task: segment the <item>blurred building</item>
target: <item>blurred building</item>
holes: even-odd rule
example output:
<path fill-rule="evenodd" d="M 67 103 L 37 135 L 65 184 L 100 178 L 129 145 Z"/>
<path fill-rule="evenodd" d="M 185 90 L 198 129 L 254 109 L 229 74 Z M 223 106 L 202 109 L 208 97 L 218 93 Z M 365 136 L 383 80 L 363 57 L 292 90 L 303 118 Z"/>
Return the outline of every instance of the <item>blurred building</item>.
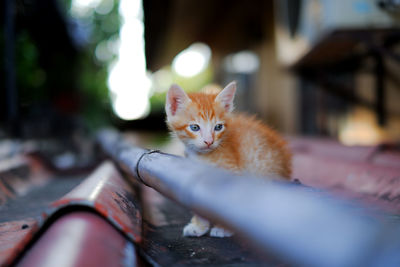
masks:
<path fill-rule="evenodd" d="M 257 113 L 270 124 L 286 133 L 338 137 L 346 143 L 370 144 L 386 140 L 399 140 L 399 82 L 397 77 L 399 72 L 399 6 L 393 1 L 274 1 L 217 1 L 163 1 L 162 7 L 155 1 L 145 1 L 146 26 L 146 51 L 148 68 L 154 71 L 170 63 L 179 52 L 196 42 L 203 42 L 210 46 L 215 80 L 223 84 L 235 79 L 239 81 L 239 95 L 237 99 L 239 108 Z"/>
<path fill-rule="evenodd" d="M 86 124 L 95 126 L 107 118 L 120 127 L 139 129 L 165 130 L 163 109 L 165 93 L 172 82 L 178 83 L 186 90 L 197 90 L 211 81 L 222 85 L 237 79 L 239 86 L 236 101 L 239 110 L 257 114 L 273 127 L 289 135 L 329 136 L 350 144 L 369 144 L 400 139 L 399 82 L 399 6 L 395 0 L 374 0 L 330 1 L 326 0 L 288 1 L 212 1 L 154 0 L 138 1 L 116 0 L 64 1 L 47 0 L 43 1 L 17 1 L 7 14 L 7 4 L 15 1 L 3 1 L 2 12 L 4 22 L 2 48 L 6 62 L 15 62 L 10 67 L 6 64 L 3 71 L 9 79 L 0 86 L 11 91 L 2 90 L 2 121 L 8 121 L 10 116 L 17 116 L 19 121 L 44 114 L 84 114 Z M 10 57 L 10 50 L 15 51 L 15 58 Z M 20 123 L 24 126 L 29 124 L 30 119 Z M 13 105 L 17 115 L 11 115 Z M 5 92 L 14 92 L 11 97 Z"/>

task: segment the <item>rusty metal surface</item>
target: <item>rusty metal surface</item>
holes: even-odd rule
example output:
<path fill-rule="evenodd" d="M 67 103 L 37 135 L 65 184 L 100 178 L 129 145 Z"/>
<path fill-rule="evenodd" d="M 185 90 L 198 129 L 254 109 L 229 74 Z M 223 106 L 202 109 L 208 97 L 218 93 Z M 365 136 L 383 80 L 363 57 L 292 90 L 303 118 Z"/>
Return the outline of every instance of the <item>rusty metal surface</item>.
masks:
<path fill-rule="evenodd" d="M 140 207 L 134 191 L 133 187 L 125 181 L 111 162 L 104 162 L 87 178 L 77 187 L 60 199 L 52 203 L 52 207 L 56 209 L 72 205 L 81 205 L 93 208 L 107 219 L 119 229 L 129 236 L 134 242 L 141 242 L 141 218 Z"/>
<path fill-rule="evenodd" d="M 236 231 L 243 238 L 252 242 L 265 251 L 273 251 L 283 258 L 293 263 L 310 266 L 398 266 L 400 262 L 400 255 L 395 251 L 400 249 L 400 225 L 398 221 L 388 223 L 383 217 L 378 219 L 354 210 L 355 205 L 338 200 L 321 192 L 317 193 L 304 187 L 275 182 L 266 182 L 250 175 L 235 175 L 226 171 L 212 167 L 203 163 L 162 153 L 140 149 L 129 144 L 116 132 L 108 130 L 99 133 L 99 141 L 105 151 L 124 169 L 140 181 L 197 213 L 205 217 L 221 223 Z"/>
<path fill-rule="evenodd" d="M 292 140 L 294 151 L 294 177 L 299 179 L 303 185 L 263 182 L 252 176 L 239 176 L 183 158 L 131 146 L 118 133 L 108 131 L 99 136 L 103 148 L 123 170 L 143 184 L 147 184 L 187 208 L 183 208 L 162 197 L 142 191 L 145 217 L 142 224 L 142 211 L 132 185 L 123 178 L 111 162 L 104 162 L 88 177 L 88 173 L 59 177 L 47 170 L 35 156 L 5 164 L 11 167 L 0 172 L 0 180 L 4 186 L 0 188 L 0 195 L 4 200 L 0 206 L 0 266 L 9 265 L 22 251 L 54 213 L 72 209 L 89 208 L 108 220 L 130 240 L 137 242 L 143 255 L 153 264 L 163 266 L 182 265 L 244 265 L 281 266 L 282 262 L 315 266 L 398 266 L 398 255 L 400 235 L 400 224 L 398 195 L 398 153 L 390 147 L 343 147 L 333 142 Z M 188 209 L 234 229 L 237 234 L 234 238 L 217 239 L 209 237 L 195 238 L 182 238 L 181 231 L 190 216 Z M 352 202 L 337 201 L 336 196 L 344 196 Z M 262 255 L 252 253 L 254 248 L 258 248 Z M 36 188 L 28 187 L 34 183 Z M 94 231 L 91 238 L 96 238 Z"/>
<path fill-rule="evenodd" d="M 137 266 L 135 249 L 133 243 L 128 240 L 105 220 L 101 217 L 95 214 L 87 212 L 73 212 L 62 217 L 54 222 L 44 233 L 35 244 L 16 265 L 22 267 L 35 267 L 52 267 L 56 266 L 61 267 L 84 266 Z"/>
<path fill-rule="evenodd" d="M 15 258 L 21 253 L 29 242 L 33 237 L 34 233 L 38 231 L 39 227 L 37 221 L 33 219 L 25 219 L 27 220 L 15 221 L 11 221 L 0 223 L 0 266 L 6 266 L 10 265 Z"/>
<path fill-rule="evenodd" d="M 383 145 L 372 147 L 347 147 L 331 141 L 323 141 L 299 139 L 292 142 L 292 147 L 294 152 L 293 165 L 293 176 L 306 185 L 327 190 L 333 193 L 343 195 L 349 198 L 356 199 L 372 207 L 378 208 L 396 214 L 400 214 L 400 151 L 394 146 Z"/>
<path fill-rule="evenodd" d="M 8 200 L 13 198 L 26 192 L 31 183 L 31 169 L 28 158 L 19 155 L 11 157 L 7 158 L 0 161 L 0 206 L 4 205 Z"/>
<path fill-rule="evenodd" d="M 320 156 L 329 159 L 333 159 L 345 161 L 349 163 L 356 162 L 360 162 L 374 166 L 391 167 L 400 168 L 400 146 L 395 144 L 382 144 L 374 146 L 346 146 L 341 144 L 336 141 L 316 138 L 289 138 L 290 146 L 295 156 L 298 154 L 302 154 L 312 155 L 316 157 Z"/>
<path fill-rule="evenodd" d="M 64 210 L 71 210 L 91 209 L 100 214 L 114 226 L 126 235 L 132 241 L 140 242 L 141 236 L 141 217 L 138 204 L 133 187 L 124 180 L 111 162 L 103 162 L 93 174 L 86 178 L 87 174 L 64 176 L 47 171 L 36 159 L 32 158 L 23 162 L 23 169 L 28 171 L 20 173 L 15 172 L 15 165 L 9 164 L 12 168 L 0 173 L 0 180 L 7 183 L 10 193 L 0 207 L 0 266 L 8 266 L 20 254 L 42 227 L 55 213 L 59 214 Z M 7 191 L 1 191 L 2 196 Z M 17 191 L 22 187 L 23 191 Z M 14 181 L 11 177 L 16 177 Z"/>

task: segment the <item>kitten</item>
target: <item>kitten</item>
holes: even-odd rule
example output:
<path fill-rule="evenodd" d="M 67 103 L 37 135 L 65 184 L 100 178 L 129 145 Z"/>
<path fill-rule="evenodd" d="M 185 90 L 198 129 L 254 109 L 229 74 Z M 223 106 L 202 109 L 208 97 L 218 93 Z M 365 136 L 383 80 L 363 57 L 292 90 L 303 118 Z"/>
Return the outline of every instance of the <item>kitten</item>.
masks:
<path fill-rule="evenodd" d="M 238 113 L 232 113 L 234 107 L 233 102 L 236 90 L 236 82 L 231 82 L 222 91 L 216 87 L 208 86 L 202 92 L 186 94 L 178 85 L 172 85 L 167 93 L 166 104 L 167 124 L 169 128 L 185 145 L 185 154 L 189 157 L 194 157 L 235 172 L 246 171 L 258 175 L 277 175 L 288 180 L 291 174 L 291 155 L 284 140 L 275 132 L 254 118 Z M 210 230 L 210 223 L 196 214 L 182 232 L 184 236 L 202 236 Z M 217 225 L 211 228 L 210 236 L 222 237 L 233 235 L 227 230 Z"/>

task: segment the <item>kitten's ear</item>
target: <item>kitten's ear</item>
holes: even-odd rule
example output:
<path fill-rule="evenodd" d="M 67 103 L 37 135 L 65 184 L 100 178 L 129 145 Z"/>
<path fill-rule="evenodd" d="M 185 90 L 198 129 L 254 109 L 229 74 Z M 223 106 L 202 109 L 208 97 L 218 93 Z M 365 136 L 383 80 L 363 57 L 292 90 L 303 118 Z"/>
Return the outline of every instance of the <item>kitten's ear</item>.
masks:
<path fill-rule="evenodd" d="M 188 96 L 181 87 L 175 84 L 173 84 L 167 92 L 165 109 L 168 116 L 172 116 L 176 115 L 177 111 L 178 111 L 184 107 L 190 100 Z"/>
<path fill-rule="evenodd" d="M 220 103 L 227 112 L 229 112 L 233 111 L 234 107 L 234 106 L 233 102 L 236 90 L 236 82 L 231 82 L 218 94 L 215 100 L 215 101 Z"/>

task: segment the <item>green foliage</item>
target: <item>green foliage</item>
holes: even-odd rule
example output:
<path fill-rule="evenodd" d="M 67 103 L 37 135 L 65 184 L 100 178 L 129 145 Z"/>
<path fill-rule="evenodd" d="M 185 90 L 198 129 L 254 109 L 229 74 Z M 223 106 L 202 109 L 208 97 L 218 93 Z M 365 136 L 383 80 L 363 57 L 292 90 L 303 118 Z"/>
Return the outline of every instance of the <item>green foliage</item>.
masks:
<path fill-rule="evenodd" d="M 81 56 L 79 65 L 80 69 L 79 81 L 79 85 L 85 99 L 85 104 L 83 108 L 83 114 L 87 125 L 91 128 L 95 128 L 107 122 L 107 118 L 110 113 L 110 102 L 107 84 L 108 70 L 108 66 L 115 57 L 112 50 L 107 51 L 111 55 L 106 61 L 102 61 L 96 58 L 95 53 L 97 47 L 101 42 L 108 41 L 112 42 L 118 34 L 120 26 L 120 21 L 117 1 L 114 1 L 114 5 L 111 11 L 107 14 L 99 14 L 93 11 L 89 17 L 80 18 L 91 25 L 91 32 L 89 42 L 86 46 Z"/>
<path fill-rule="evenodd" d="M 17 88 L 19 89 L 20 101 L 21 105 L 25 106 L 45 100 L 48 100 L 48 96 L 44 88 L 47 78 L 47 73 L 39 66 L 39 52 L 35 44 L 26 31 L 22 31 L 16 38 L 16 55 L 15 59 L 16 63 L 16 70 Z"/>
<path fill-rule="evenodd" d="M 99 44 L 103 42 L 110 43 L 118 37 L 120 25 L 120 19 L 118 9 L 118 1 L 114 0 L 112 9 L 106 14 L 99 14 L 93 9 L 84 16 L 74 18 L 84 25 L 89 25 L 90 30 L 87 43 L 81 50 L 77 65 L 79 70 L 76 79 L 80 94 L 82 95 L 83 103 L 81 112 L 89 129 L 95 129 L 103 124 L 108 123 L 108 119 L 110 115 L 110 101 L 107 83 L 108 73 L 108 66 L 115 57 L 114 51 L 108 50 L 109 55 L 106 60 L 97 58 L 95 52 Z M 71 0 L 63 0 L 63 5 L 66 11 L 71 9 Z"/>

